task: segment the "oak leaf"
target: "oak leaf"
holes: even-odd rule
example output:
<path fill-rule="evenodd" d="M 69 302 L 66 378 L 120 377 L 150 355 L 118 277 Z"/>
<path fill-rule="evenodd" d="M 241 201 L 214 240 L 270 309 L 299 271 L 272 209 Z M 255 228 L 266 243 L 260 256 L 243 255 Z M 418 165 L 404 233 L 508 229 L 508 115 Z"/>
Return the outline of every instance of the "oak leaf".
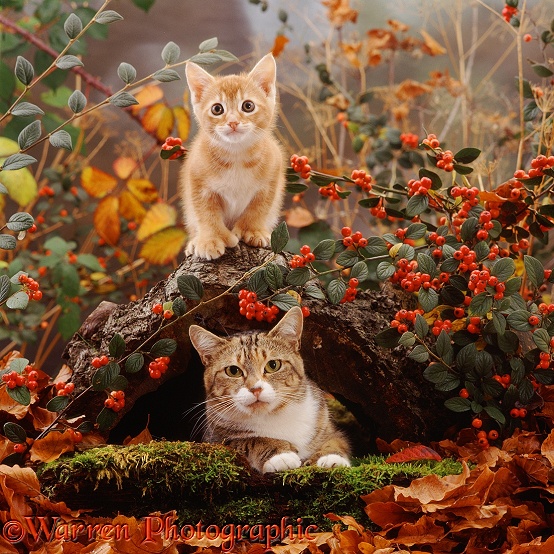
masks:
<path fill-rule="evenodd" d="M 69 430 L 66 430 L 62 433 L 55 431 L 49 432 L 44 438 L 35 440 L 30 450 L 31 457 L 31 461 L 50 462 L 59 458 L 64 453 L 74 451 L 74 442 L 71 434 Z"/>
<path fill-rule="evenodd" d="M 183 248 L 187 237 L 185 231 L 176 227 L 172 227 L 163 230 L 149 237 L 143 245 L 139 255 L 154 265 L 166 265 L 176 258 Z"/>
<path fill-rule="evenodd" d="M 81 173 L 81 184 L 85 191 L 91 196 L 95 198 L 102 198 L 104 197 L 114 190 L 117 185 L 118 181 L 115 177 L 93 166 L 86 166 Z"/>
<path fill-rule="evenodd" d="M 141 241 L 162 230 L 175 225 L 177 220 L 177 211 L 174 207 L 164 203 L 159 203 L 152 206 L 145 215 L 137 232 L 137 238 Z"/>
<path fill-rule="evenodd" d="M 99 236 L 112 246 L 117 244 L 119 240 L 121 232 L 121 224 L 119 214 L 119 198 L 113 196 L 109 196 L 100 201 L 94 213 L 94 226 Z"/>

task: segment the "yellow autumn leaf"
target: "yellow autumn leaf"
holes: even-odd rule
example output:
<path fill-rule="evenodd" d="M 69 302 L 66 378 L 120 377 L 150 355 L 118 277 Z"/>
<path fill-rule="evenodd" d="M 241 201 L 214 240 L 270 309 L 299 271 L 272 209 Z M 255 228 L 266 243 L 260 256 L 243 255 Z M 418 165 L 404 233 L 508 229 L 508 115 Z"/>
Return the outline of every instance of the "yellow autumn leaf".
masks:
<path fill-rule="evenodd" d="M 121 229 L 119 213 L 119 198 L 112 196 L 110 196 L 100 201 L 94 213 L 94 226 L 99 236 L 105 240 L 109 245 L 115 245 L 119 240 Z"/>
<path fill-rule="evenodd" d="M 87 166 L 82 170 L 81 177 L 81 184 L 86 192 L 91 196 L 95 198 L 102 198 L 114 190 L 118 182 L 116 178 L 109 174 L 93 166 Z"/>
<path fill-rule="evenodd" d="M 430 35 L 426 31 L 422 30 L 420 32 L 424 39 L 424 44 L 421 49 L 426 53 L 431 56 L 441 55 L 446 53 L 446 49 L 441 45 Z"/>
<path fill-rule="evenodd" d="M 187 140 L 190 132 L 190 112 L 182 106 L 177 106 L 173 108 L 173 116 L 174 114 L 177 130 L 177 136 L 184 142 Z"/>
<path fill-rule="evenodd" d="M 137 238 L 141 241 L 162 230 L 175 225 L 177 218 L 177 210 L 173 207 L 167 204 L 159 203 L 151 207 L 146 214 L 137 232 Z"/>
<path fill-rule="evenodd" d="M 158 197 L 158 192 L 155 186 L 150 180 L 146 179 L 130 179 L 127 183 L 127 187 L 129 190 L 139 201 L 147 203 L 152 203 L 156 201 Z"/>
<path fill-rule="evenodd" d="M 133 95 L 138 102 L 138 104 L 131 106 L 131 110 L 134 115 L 143 109 L 157 102 L 165 96 L 161 87 L 157 85 L 148 85 L 135 94 Z"/>
<path fill-rule="evenodd" d="M 17 170 L 0 171 L 0 181 L 8 190 L 8 194 L 19 206 L 25 206 L 36 198 L 38 194 L 38 188 L 37 183 L 33 175 L 27 167 Z M 0 166 L 5 159 L 0 158 Z"/>
<path fill-rule="evenodd" d="M 172 109 L 168 108 L 164 103 L 159 103 L 148 107 L 141 121 L 143 127 L 148 133 L 152 134 L 162 142 L 171 134 L 175 121 Z"/>
<path fill-rule="evenodd" d="M 0 157 L 7 157 L 13 154 L 18 153 L 20 149 L 18 143 L 15 141 L 4 137 L 0 137 Z"/>
<path fill-rule="evenodd" d="M 124 156 L 120 156 L 114 161 L 112 165 L 114 172 L 119 179 L 125 180 L 129 178 L 138 166 L 138 164 L 136 160 L 130 157 Z"/>
<path fill-rule="evenodd" d="M 149 237 L 142 247 L 139 255 L 150 263 L 156 265 L 165 265 L 171 262 L 182 250 L 187 236 L 184 230 L 174 227 L 170 227 L 159 232 Z"/>
<path fill-rule="evenodd" d="M 134 221 L 138 223 L 142 222 L 146 213 L 146 210 L 139 200 L 129 191 L 123 191 L 119 199 L 119 212 L 121 216 L 130 221 Z"/>

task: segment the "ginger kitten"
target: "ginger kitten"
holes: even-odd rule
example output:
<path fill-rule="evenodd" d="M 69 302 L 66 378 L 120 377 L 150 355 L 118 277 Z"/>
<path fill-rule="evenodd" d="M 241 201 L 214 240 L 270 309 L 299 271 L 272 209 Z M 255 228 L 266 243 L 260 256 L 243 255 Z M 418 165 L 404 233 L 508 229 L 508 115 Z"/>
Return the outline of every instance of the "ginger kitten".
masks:
<path fill-rule="evenodd" d="M 199 126 L 199 131 L 189 150 L 180 178 L 180 190 L 185 224 L 189 237 L 185 253 L 206 259 L 216 259 L 224 253 L 226 247 L 234 247 L 241 240 L 250 245 L 264 247 L 269 244 L 270 235 L 278 220 L 284 193 L 284 157 L 278 142 L 272 133 L 276 117 L 276 64 L 272 55 L 268 54 L 247 74 L 213 77 L 196 64 L 189 62 L 186 67 L 186 75 L 191 94 L 192 108 Z"/>
<path fill-rule="evenodd" d="M 271 331 L 247 333 L 221 338 L 196 325 L 190 326 L 189 335 L 205 366 L 206 414 L 207 423 L 205 440 L 229 445 L 245 455 L 252 467 L 264 473 L 297 468 L 304 463 L 327 467 L 349 466 L 349 445 L 343 433 L 336 428 L 330 418 L 324 394 L 306 375 L 299 351 L 303 322 L 303 317 L 299 306 L 291 309 Z"/>

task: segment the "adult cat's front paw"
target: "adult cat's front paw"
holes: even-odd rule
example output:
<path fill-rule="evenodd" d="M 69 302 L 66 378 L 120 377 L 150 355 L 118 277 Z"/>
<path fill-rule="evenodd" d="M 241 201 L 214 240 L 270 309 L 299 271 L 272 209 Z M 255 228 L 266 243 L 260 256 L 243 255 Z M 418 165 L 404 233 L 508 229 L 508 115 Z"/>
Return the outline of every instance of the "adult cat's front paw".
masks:
<path fill-rule="evenodd" d="M 232 231 L 245 243 L 252 246 L 257 247 L 265 247 L 269 245 L 270 241 L 270 233 L 263 229 L 258 230 L 254 229 L 250 230 L 251 229 L 241 230 L 240 228 L 236 228 Z"/>
<path fill-rule="evenodd" d="M 340 455 L 334 454 L 329 454 L 320 457 L 317 461 L 316 465 L 323 468 L 344 467 L 350 467 L 350 461 L 346 458 Z"/>
<path fill-rule="evenodd" d="M 205 238 L 201 236 L 198 236 L 190 240 L 185 250 L 185 255 L 191 255 L 208 260 L 213 260 L 219 258 L 225 251 L 226 247 L 233 247 L 237 245 L 239 239 L 233 234 L 229 233 L 229 236 L 224 238 L 216 237 L 211 237 Z"/>
<path fill-rule="evenodd" d="M 267 461 L 264 464 L 262 471 L 264 473 L 276 472 L 285 470 L 290 469 L 295 469 L 301 466 L 302 462 L 297 454 L 293 452 L 285 452 L 273 456 Z"/>

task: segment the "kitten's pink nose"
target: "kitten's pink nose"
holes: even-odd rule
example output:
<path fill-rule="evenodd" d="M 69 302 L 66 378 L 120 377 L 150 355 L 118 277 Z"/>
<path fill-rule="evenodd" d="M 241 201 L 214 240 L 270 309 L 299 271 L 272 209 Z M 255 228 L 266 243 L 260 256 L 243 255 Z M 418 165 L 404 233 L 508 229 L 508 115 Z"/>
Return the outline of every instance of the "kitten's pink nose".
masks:
<path fill-rule="evenodd" d="M 229 123 L 227 124 L 231 127 L 232 131 L 236 131 L 237 128 L 239 124 L 240 123 L 236 121 L 227 122 Z"/>
<path fill-rule="evenodd" d="M 250 393 L 251 391 L 255 396 L 258 401 L 259 398 L 260 393 L 261 395 L 262 389 L 261 387 L 258 387 L 250 389 Z"/>

